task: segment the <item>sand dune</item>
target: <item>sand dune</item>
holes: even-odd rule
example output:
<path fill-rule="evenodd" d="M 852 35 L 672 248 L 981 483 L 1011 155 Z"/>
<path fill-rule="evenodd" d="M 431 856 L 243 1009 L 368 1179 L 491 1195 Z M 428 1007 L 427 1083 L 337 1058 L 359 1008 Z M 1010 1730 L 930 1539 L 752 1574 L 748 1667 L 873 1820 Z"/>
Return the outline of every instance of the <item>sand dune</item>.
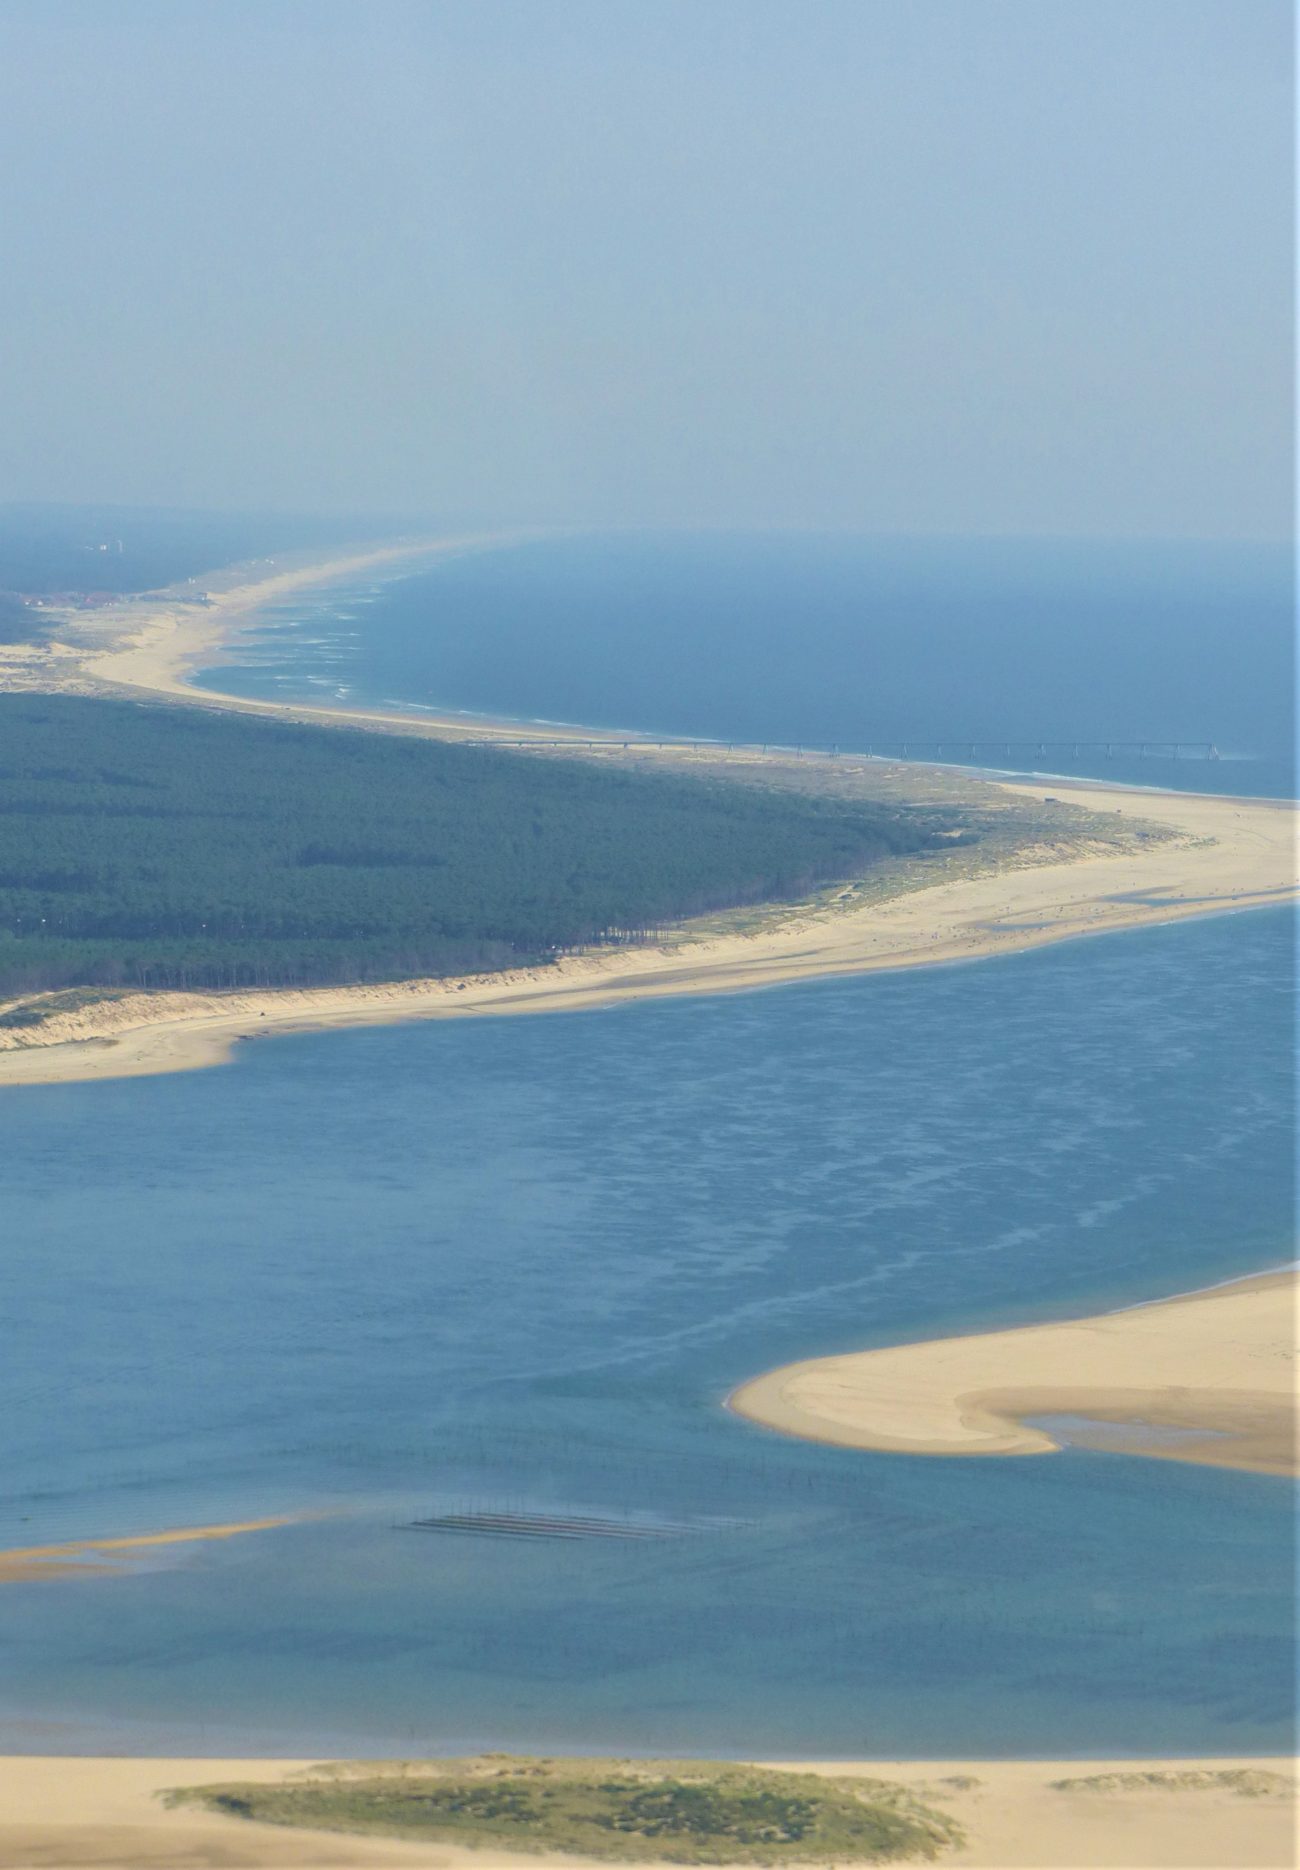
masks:
<path fill-rule="evenodd" d="M 866 1449 L 925 1455 L 1024 1455 L 1056 1452 L 1062 1445 L 1062 1432 L 1040 1422 L 1043 1417 L 1077 1418 L 1064 1436 L 1082 1445 L 1278 1475 L 1297 1473 L 1297 1280 L 1292 1272 L 1266 1274 L 1209 1291 L 1083 1320 L 913 1344 L 792 1364 L 744 1384 L 728 1401 L 737 1414 L 789 1434 Z"/>
<path fill-rule="evenodd" d="M 1281 1870 L 1294 1862 L 1295 1776 L 1291 1763 L 1272 1759 L 1132 1761 L 962 1761 L 838 1763 L 797 1769 L 883 1778 L 904 1783 L 955 1817 L 968 1833 L 968 1844 L 938 1860 L 965 1870 Z M 309 1769 L 308 1763 L 278 1760 L 9 1758 L 0 1759 L 0 1870 L 315 1870 L 363 1870 L 392 1863 L 442 1870 L 572 1870 L 587 1860 L 314 1833 L 260 1826 L 188 1808 L 167 1810 L 157 1795 L 171 1787 L 236 1780 L 271 1780 Z M 1102 1780 L 1101 1785 L 1058 1789 L 1058 1780 Z M 1246 1773 L 1253 1796 L 1234 1790 L 1234 1773 Z"/>

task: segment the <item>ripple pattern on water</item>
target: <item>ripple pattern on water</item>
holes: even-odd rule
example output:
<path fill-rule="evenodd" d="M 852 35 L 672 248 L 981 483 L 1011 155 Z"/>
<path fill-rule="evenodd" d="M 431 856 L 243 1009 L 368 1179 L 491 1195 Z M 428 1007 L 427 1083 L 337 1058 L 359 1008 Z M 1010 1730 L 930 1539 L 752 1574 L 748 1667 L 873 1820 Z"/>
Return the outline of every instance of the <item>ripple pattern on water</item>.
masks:
<path fill-rule="evenodd" d="M 1281 1486 L 1086 1450 L 1007 1463 L 906 1460 L 789 1443 L 726 1415 L 721 1398 L 740 1379 L 794 1357 L 1133 1303 L 1288 1259 L 1292 1213 L 1291 916 L 1271 911 L 1066 945 L 1006 962 L 569 1015 L 420 1025 L 250 1042 L 226 1071 L 9 1093 L 0 1106 L 0 1202 L 5 1218 L 6 1545 L 334 1505 L 344 1516 L 194 1552 L 180 1568 L 0 1592 L 6 1709 L 94 1743 L 390 1750 L 410 1743 L 825 1754 L 991 1751 L 1247 1751 L 1289 1742 L 1292 1529 Z M 647 1544 L 397 1538 L 394 1522 L 481 1510 L 726 1521 L 703 1538 Z"/>

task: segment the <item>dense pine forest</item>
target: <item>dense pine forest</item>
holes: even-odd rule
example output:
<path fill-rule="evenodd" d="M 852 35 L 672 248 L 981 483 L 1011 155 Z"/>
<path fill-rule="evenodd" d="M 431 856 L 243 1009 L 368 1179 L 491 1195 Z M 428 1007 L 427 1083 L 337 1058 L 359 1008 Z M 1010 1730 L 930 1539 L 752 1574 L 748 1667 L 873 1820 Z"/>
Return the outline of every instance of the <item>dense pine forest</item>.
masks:
<path fill-rule="evenodd" d="M 207 710 L 61 696 L 0 694 L 0 997 L 77 985 L 216 988 L 409 978 L 538 963 L 576 946 L 635 938 L 696 913 L 769 899 L 789 899 L 926 842 L 924 830 L 888 807 L 368 733 L 257 720 Z"/>

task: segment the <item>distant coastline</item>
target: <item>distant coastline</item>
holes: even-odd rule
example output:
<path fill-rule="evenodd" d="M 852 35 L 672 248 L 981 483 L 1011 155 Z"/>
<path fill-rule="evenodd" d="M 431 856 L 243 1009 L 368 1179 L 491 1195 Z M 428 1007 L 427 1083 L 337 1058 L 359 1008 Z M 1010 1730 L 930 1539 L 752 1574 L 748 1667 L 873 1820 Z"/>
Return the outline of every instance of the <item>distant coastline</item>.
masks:
<path fill-rule="evenodd" d="M 281 1032 L 434 1017 L 568 1010 L 666 994 L 730 992 L 800 980 L 955 962 L 1015 953 L 1057 940 L 1290 901 L 1296 893 L 1294 854 L 1300 808 L 1288 801 L 1160 791 L 1061 779 L 1051 782 L 1057 800 L 1094 815 L 1105 840 L 1056 836 L 1048 799 L 1040 841 L 1005 869 L 952 877 L 936 866 L 934 883 L 858 900 L 848 893 L 805 905 L 777 905 L 746 919 L 743 929 L 717 920 L 683 927 L 674 942 L 577 955 L 536 970 L 366 986 L 215 993 L 134 993 L 50 1018 L 34 1031 L 0 1032 L 0 1086 L 152 1074 L 222 1062 L 239 1039 Z M 266 604 L 293 591 L 318 588 L 365 570 L 503 543 L 505 536 L 469 535 L 390 545 L 290 566 L 251 580 L 240 567 L 211 577 L 202 603 L 159 593 L 65 620 L 70 641 L 53 641 L 0 647 L 0 688 L 124 696 L 448 741 L 487 739 L 503 747 L 537 736 L 528 724 L 244 699 L 194 687 L 188 677 Z M 740 779 L 837 783 L 851 773 L 887 770 L 882 763 L 648 739 L 639 735 L 557 728 L 548 734 L 583 757 L 640 762 L 679 772 L 707 768 Z M 968 782 L 1009 803 L 1045 802 L 1041 781 L 977 779 Z"/>

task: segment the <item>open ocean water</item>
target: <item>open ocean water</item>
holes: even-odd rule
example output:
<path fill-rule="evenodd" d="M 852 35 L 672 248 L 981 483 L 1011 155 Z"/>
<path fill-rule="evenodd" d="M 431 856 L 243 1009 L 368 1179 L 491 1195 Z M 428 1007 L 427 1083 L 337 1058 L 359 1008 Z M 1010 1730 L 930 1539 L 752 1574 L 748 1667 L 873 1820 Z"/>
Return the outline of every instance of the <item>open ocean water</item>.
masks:
<path fill-rule="evenodd" d="M 231 693 L 371 707 L 420 708 L 705 738 L 860 750 L 904 739 L 947 742 L 960 762 L 963 742 L 987 741 L 977 760 L 1002 765 L 996 742 L 1017 741 L 1012 762 L 1145 784 L 1288 796 L 1294 791 L 1294 564 L 1287 548 L 989 541 L 886 542 L 813 534 L 624 536 L 551 540 L 453 556 L 424 572 L 298 596 L 264 613 L 232 658 L 201 679 Z M 1035 758 L 1034 742 L 1213 742 L 1218 762 L 1053 750 L 1048 763 Z"/>
<path fill-rule="evenodd" d="M 1114 1307 L 1254 1271 L 1293 1257 L 1293 916 L 1273 909 L 1128 933 L 960 967 L 588 1012 L 309 1035 L 245 1044 L 221 1071 L 0 1095 L 5 1480 L 0 1543 L 10 1546 L 302 1510 L 329 1516 L 188 1552 L 179 1565 L 0 1589 L 0 1740 L 8 1749 L 351 1753 L 498 1748 L 795 1756 L 1286 1752 L 1294 1742 L 1292 1490 L 1272 1480 L 1084 1451 L 1009 1461 L 880 1457 L 785 1440 L 729 1416 L 722 1401 L 736 1382 L 790 1358 Z M 851 743 L 850 612 L 815 607 L 778 630 L 782 553 L 774 548 L 703 643 L 704 597 L 682 568 L 631 578 L 629 544 L 552 547 L 456 560 L 426 577 L 341 593 L 273 619 L 227 687 L 533 714 L 738 738 Z M 1107 638 L 1126 680 L 1082 652 L 1088 603 L 1045 662 L 1042 584 L 1008 613 L 985 592 L 982 649 L 947 624 L 957 672 L 936 658 L 936 616 L 873 636 L 898 683 L 871 690 L 878 731 L 1202 736 L 1243 757 L 1166 778 L 1260 792 L 1286 789 L 1288 720 L 1272 576 L 1254 558 L 1191 601 L 1181 654 L 1162 598 L 1140 646 L 1128 641 L 1156 573 L 1127 586 Z M 598 1515 L 664 1536 L 553 1542 L 410 1531 L 429 1514 L 480 1510 Z M 611 629 L 611 566 L 625 585 L 629 636 L 594 671 L 590 652 Z"/>

